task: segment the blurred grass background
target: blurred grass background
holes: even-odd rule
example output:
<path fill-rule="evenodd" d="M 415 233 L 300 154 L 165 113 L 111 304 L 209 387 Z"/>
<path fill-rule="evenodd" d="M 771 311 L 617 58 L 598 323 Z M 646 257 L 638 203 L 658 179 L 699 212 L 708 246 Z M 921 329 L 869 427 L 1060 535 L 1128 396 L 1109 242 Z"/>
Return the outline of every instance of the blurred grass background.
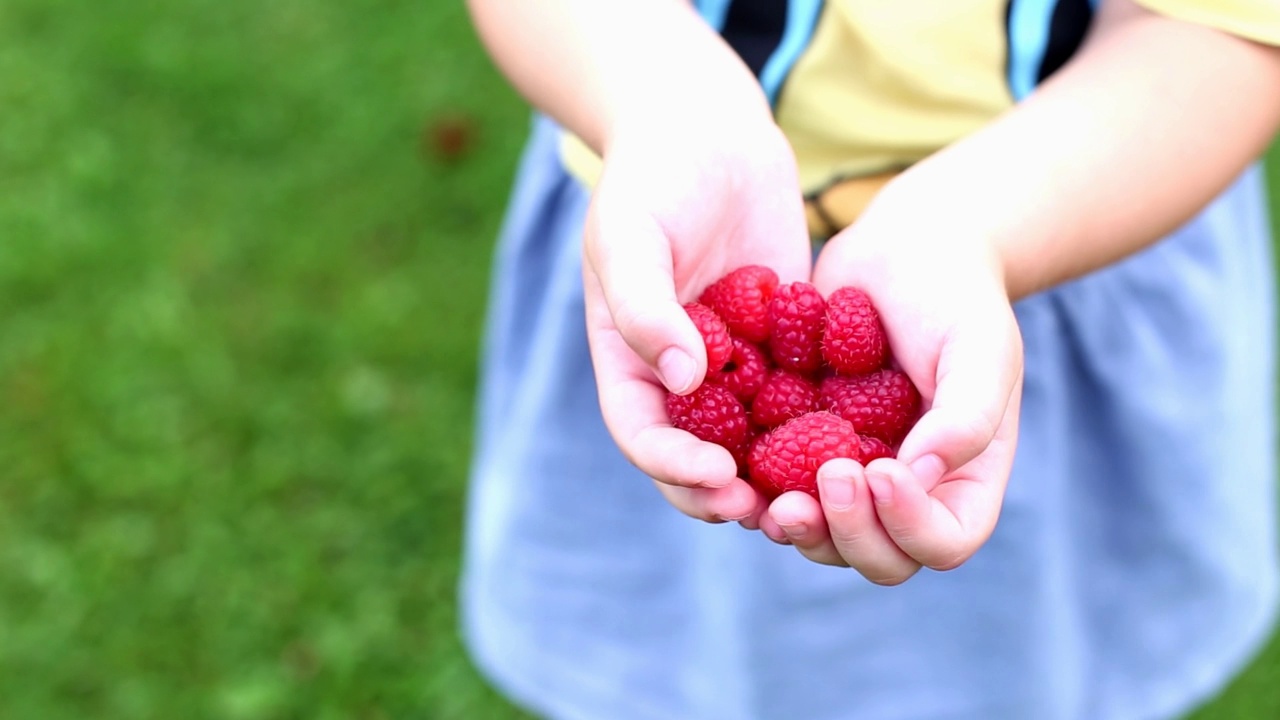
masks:
<path fill-rule="evenodd" d="M 484 685 L 467 663 L 456 636 L 454 598 L 475 362 L 489 258 L 528 114 L 482 54 L 460 3 L 393 0 L 230 0 L 172 3 L 5 0 L 0 6 L 0 706 L 0 718 L 483 719 L 524 718 Z M 1280 645 L 1273 644 L 1224 697 L 1197 718 L 1280 718 Z"/>

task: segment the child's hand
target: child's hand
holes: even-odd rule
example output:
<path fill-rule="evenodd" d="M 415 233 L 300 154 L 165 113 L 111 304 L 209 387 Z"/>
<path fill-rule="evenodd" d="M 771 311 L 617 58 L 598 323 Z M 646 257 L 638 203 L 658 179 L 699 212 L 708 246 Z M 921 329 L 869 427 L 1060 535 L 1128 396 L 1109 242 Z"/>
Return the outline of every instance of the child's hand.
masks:
<path fill-rule="evenodd" d="M 996 253 L 985 239 L 954 236 L 953 228 L 966 226 L 939 208 L 923 211 L 915 194 L 886 190 L 859 222 L 834 238 L 825 248 L 815 267 L 814 283 L 825 295 L 841 285 L 856 285 L 869 293 L 881 314 L 896 359 L 921 392 L 926 412 L 904 441 L 897 459 L 875 459 L 864 469 L 852 460 L 829 461 L 818 474 L 822 505 L 806 494 L 791 492 L 776 499 L 761 522 L 762 531 L 777 541 L 789 541 L 810 559 L 821 563 L 851 566 L 873 581 L 889 585 L 907 580 L 922 566 L 951 569 L 969 558 L 991 534 L 997 520 L 1014 455 L 1022 380 L 1022 345 Z"/>
<path fill-rule="evenodd" d="M 603 418 L 625 457 L 655 480 L 667 499 L 682 512 L 705 521 L 741 520 L 751 528 L 766 508 L 762 496 L 736 476 L 736 464 L 728 451 L 670 426 L 665 405 L 666 390 L 687 394 L 702 382 L 707 369 L 704 342 L 682 307 L 712 282 L 740 265 L 759 264 L 774 268 L 783 282 L 808 279 L 811 254 L 793 158 L 785 141 L 762 109 L 760 121 L 743 117 L 662 118 L 663 110 L 616 132 L 586 222 L 584 254 L 584 280 L 588 334 Z"/>

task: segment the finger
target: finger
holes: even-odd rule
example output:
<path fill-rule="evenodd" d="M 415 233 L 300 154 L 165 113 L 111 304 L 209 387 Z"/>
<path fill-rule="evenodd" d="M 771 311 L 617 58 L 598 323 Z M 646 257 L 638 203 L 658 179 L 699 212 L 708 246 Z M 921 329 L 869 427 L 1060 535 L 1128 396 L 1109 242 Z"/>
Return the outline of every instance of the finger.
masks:
<path fill-rule="evenodd" d="M 587 321 L 599 327 L 613 327 L 624 343 L 652 370 L 667 389 L 680 395 L 692 391 L 706 374 L 705 348 L 700 335 L 677 298 L 670 241 L 654 219 L 621 203 L 599 199 L 604 196 L 597 192 L 588 215 L 584 239 L 584 275 L 598 287 L 603 302 L 592 309 Z"/>
<path fill-rule="evenodd" d="M 772 516 L 770 512 L 766 511 L 760 518 L 759 523 L 759 529 L 767 538 L 778 544 L 785 545 L 790 545 L 791 543 L 786 531 L 780 526 Z"/>
<path fill-rule="evenodd" d="M 994 315 L 966 323 L 952 332 L 943 347 L 937 365 L 935 390 L 928 409 L 906 436 L 897 457 L 907 463 L 926 491 L 931 490 L 947 472 L 971 461 L 989 446 L 1004 423 L 1006 413 L 1020 386 L 1022 374 L 1022 343 L 1011 310 L 1006 302 L 995 300 L 992 305 Z"/>
<path fill-rule="evenodd" d="M 730 484 L 736 477 L 737 463 L 730 452 L 720 445 L 703 441 L 688 432 L 669 426 L 664 419 L 662 423 L 641 428 L 618 446 L 632 463 L 655 480 L 670 485 L 692 487 L 719 488 Z"/>
<path fill-rule="evenodd" d="M 667 391 L 654 378 L 652 373 L 640 360 L 612 326 L 599 283 L 592 276 L 584 274 L 588 342 L 596 380 L 599 404 L 605 424 L 624 457 L 647 475 L 663 483 L 692 487 L 724 487 L 737 475 L 737 464 L 730 453 L 717 445 L 701 441 L 690 434 L 671 426 L 665 403 Z"/>
<path fill-rule="evenodd" d="M 786 506 L 776 501 L 770 511 L 787 532 L 791 543 L 813 561 L 833 565 L 848 565 L 870 581 L 882 585 L 895 585 L 906 581 L 920 569 L 920 564 L 902 551 L 882 527 L 860 465 L 852 460 L 838 459 L 826 463 L 819 471 L 820 508 L 810 497 L 806 507 L 795 501 Z M 793 528 L 792 521 L 800 521 L 800 528 Z"/>
<path fill-rule="evenodd" d="M 760 495 L 744 481 L 737 479 L 724 487 L 714 488 L 693 488 L 673 486 L 661 483 L 655 483 L 668 502 L 681 512 L 690 517 L 708 522 L 740 521 L 753 516 L 759 516 L 766 503 Z"/>
<path fill-rule="evenodd" d="M 874 498 L 875 510 L 886 533 L 904 553 L 923 565 L 938 570 L 948 570 L 957 567 L 972 556 L 990 536 L 995 526 L 1002 502 L 1001 485 L 970 476 L 949 477 L 929 494 L 905 464 L 895 460 L 883 459 L 874 461 L 867 468 L 866 479 Z"/>
<path fill-rule="evenodd" d="M 920 564 L 901 550 L 884 529 L 876 512 L 870 490 L 866 483 L 864 467 L 852 460 L 838 459 L 827 463 L 819 470 L 819 488 L 831 543 L 840 556 L 852 567 L 870 581 L 882 585 L 895 585 L 904 582 L 918 572 Z"/>
<path fill-rule="evenodd" d="M 803 556 L 813 562 L 825 565 L 844 567 L 848 565 L 830 541 L 826 522 L 822 515 L 822 509 L 817 500 L 803 492 L 788 492 L 780 496 L 770 505 L 768 517 L 778 528 L 785 543 L 794 545 Z"/>
<path fill-rule="evenodd" d="M 665 390 L 650 380 L 626 376 L 622 370 L 602 370 L 597 373 L 597 388 L 602 415 L 607 428 L 624 457 L 643 472 L 654 479 L 667 484 L 690 487 L 724 487 L 737 476 L 737 462 L 728 450 L 718 445 L 700 440 L 690 433 L 671 426 L 665 404 Z"/>
<path fill-rule="evenodd" d="M 768 512 L 768 504 L 761 501 L 749 516 L 738 521 L 739 525 L 747 530 L 759 530 L 762 517 Z"/>

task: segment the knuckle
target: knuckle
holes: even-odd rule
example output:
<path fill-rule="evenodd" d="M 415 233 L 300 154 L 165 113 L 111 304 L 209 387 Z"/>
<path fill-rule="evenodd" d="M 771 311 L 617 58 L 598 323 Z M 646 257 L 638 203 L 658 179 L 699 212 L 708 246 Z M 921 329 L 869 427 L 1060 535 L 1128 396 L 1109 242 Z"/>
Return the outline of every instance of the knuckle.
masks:
<path fill-rule="evenodd" d="M 867 525 L 867 519 L 847 512 L 835 513 L 824 507 L 824 514 L 826 518 L 828 534 L 832 543 L 837 550 L 843 553 L 852 553 L 858 548 L 865 544 L 872 526 Z"/>
<path fill-rule="evenodd" d="M 926 565 L 931 569 L 939 571 L 948 571 L 956 569 L 960 566 L 970 557 L 970 553 L 965 551 L 953 551 L 950 552 L 933 559 Z"/>
<path fill-rule="evenodd" d="M 985 412 L 973 416 L 957 425 L 958 440 L 963 447 L 976 451 L 980 450 L 990 443 L 996 433 L 998 422 Z"/>
<path fill-rule="evenodd" d="M 902 548 L 915 547 L 921 545 L 919 528 L 900 524 L 886 523 L 883 526 L 886 532 L 895 544 Z"/>
<path fill-rule="evenodd" d="M 918 572 L 918 568 L 908 570 L 903 570 L 891 572 L 863 573 L 864 577 L 870 582 L 879 586 L 888 587 L 898 586 L 904 583 Z"/>
<path fill-rule="evenodd" d="M 726 520 L 706 506 L 704 502 L 693 501 L 676 507 L 682 512 L 692 518 L 710 524 L 724 524 Z"/>
<path fill-rule="evenodd" d="M 798 547 L 802 555 L 814 563 L 827 566 L 838 567 L 850 567 L 848 561 L 835 551 L 828 546 L 821 546 L 817 547 Z"/>
<path fill-rule="evenodd" d="M 709 509 L 705 500 L 700 493 L 690 489 L 666 483 L 660 480 L 655 479 L 654 484 L 667 502 L 678 511 L 693 519 L 708 522 L 715 522 L 715 516 Z"/>
<path fill-rule="evenodd" d="M 616 443 L 619 451 L 628 462 L 642 472 L 659 482 L 668 485 L 680 484 L 674 481 L 667 469 L 660 461 L 664 456 L 654 451 L 654 445 L 653 436 L 662 426 L 654 424 L 643 427 L 630 438 Z"/>
<path fill-rule="evenodd" d="M 613 312 L 614 324 L 623 337 L 628 343 L 652 340 L 663 327 L 664 321 L 662 314 L 655 308 L 635 303 L 627 303 L 619 305 Z"/>
<path fill-rule="evenodd" d="M 831 540 L 835 547 L 845 552 L 849 552 L 852 549 L 860 546 L 863 542 L 866 533 L 854 528 L 840 527 L 831 522 L 829 529 Z"/>

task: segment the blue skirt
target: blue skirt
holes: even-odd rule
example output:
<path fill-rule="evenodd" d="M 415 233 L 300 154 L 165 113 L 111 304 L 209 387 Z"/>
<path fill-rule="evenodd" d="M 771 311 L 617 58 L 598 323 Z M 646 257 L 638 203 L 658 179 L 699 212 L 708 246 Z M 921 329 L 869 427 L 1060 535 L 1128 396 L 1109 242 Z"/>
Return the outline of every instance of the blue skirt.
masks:
<path fill-rule="evenodd" d="M 1020 302 L 1016 310 L 1025 342 L 1026 374 L 1019 449 L 1001 518 L 992 539 L 963 567 L 946 573 L 925 571 L 898 588 L 875 587 L 852 571 L 821 566 L 736 525 L 707 525 L 682 516 L 618 453 L 600 418 L 583 324 L 580 245 L 588 194 L 559 164 L 556 126 L 539 118 L 521 166 L 496 261 L 482 371 L 461 600 L 465 639 L 477 665 L 508 697 L 541 715 L 562 720 L 897 720 L 1097 720 L 1176 717 L 1220 690 L 1269 636 L 1277 601 L 1272 264 L 1261 173 L 1253 168 L 1193 221 L 1159 244 L 1117 265 Z"/>

